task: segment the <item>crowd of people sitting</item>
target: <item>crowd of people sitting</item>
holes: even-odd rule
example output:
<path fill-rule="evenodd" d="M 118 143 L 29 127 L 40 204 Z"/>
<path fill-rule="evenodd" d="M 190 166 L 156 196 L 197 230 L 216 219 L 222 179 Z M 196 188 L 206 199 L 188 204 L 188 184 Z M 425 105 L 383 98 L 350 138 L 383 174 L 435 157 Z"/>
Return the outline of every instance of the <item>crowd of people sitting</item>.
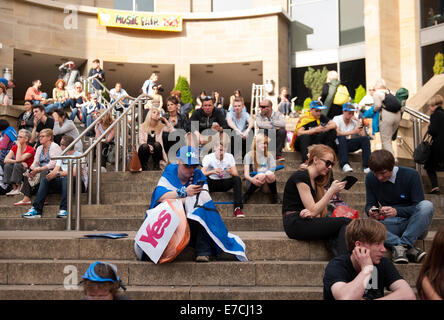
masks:
<path fill-rule="evenodd" d="M 172 91 L 165 101 L 159 92 L 158 75 L 154 74 L 142 85 L 142 92 L 152 96 L 144 111 L 137 141 L 137 153 L 144 171 L 149 170 L 151 160 L 153 170 L 173 170 L 167 165 L 180 153 L 178 171 L 178 189 L 166 193 L 168 199 L 183 198 L 202 192 L 202 187 L 191 181 L 188 176 L 202 176 L 209 192 L 224 192 L 233 189 L 233 216 L 237 218 L 246 217 L 243 208 L 257 190 L 271 194 L 271 203 L 282 204 L 282 216 L 285 233 L 290 239 L 305 240 L 324 240 L 335 258 L 327 266 L 324 281 L 324 295 L 325 299 L 382 298 L 384 285 L 392 291 L 393 297 L 411 299 L 416 297 L 392 264 L 425 262 L 418 284 L 420 298 L 442 297 L 443 285 L 436 282 L 443 275 L 438 276 L 429 268 L 436 268 L 436 261 L 415 245 L 416 241 L 426 236 L 433 217 L 434 207 L 431 201 L 425 200 L 423 187 L 418 172 L 410 168 L 399 166 L 391 145 L 392 137 L 400 122 L 401 110 L 391 111 L 388 98 L 391 94 L 381 78 L 370 91 L 363 108 L 347 101 L 340 105 L 332 98 L 331 84 L 338 88 L 337 73 L 328 75 L 321 98 L 311 102 L 309 111 L 299 117 L 290 147 L 301 153 L 301 163 L 286 182 L 282 200 L 277 191 L 276 169 L 278 161 L 284 161 L 283 152 L 287 142 L 286 117 L 292 112 L 288 90 L 284 87 L 279 96 L 279 105 L 276 111 L 271 100 L 265 99 L 258 104 L 260 111 L 254 117 L 247 112 L 246 102 L 237 88 L 231 97 L 228 109 L 217 89 L 208 97 L 203 89 L 197 100 L 195 109 L 181 102 L 181 91 Z M 110 111 L 91 129 L 90 124 L 108 108 L 107 104 L 100 103 L 105 75 L 97 59 L 88 75 L 97 81 L 92 90 L 85 94 L 72 63 L 68 63 L 63 77 L 56 81 L 52 99 L 40 91 L 41 81 L 36 79 L 26 93 L 23 113 L 18 118 L 17 131 L 5 120 L 0 120 L 0 167 L 2 178 L 0 191 L 9 196 L 23 194 L 23 198 L 14 206 L 31 206 L 22 218 L 38 218 L 42 216 L 45 200 L 50 191 L 62 194 L 58 218 L 67 217 L 67 162 L 51 159 L 60 155 L 80 134 L 74 122 L 77 118 L 89 130 L 87 135 L 98 139 L 115 121 Z M 353 172 L 348 153 L 361 150 L 366 193 L 365 210 L 368 219 L 332 218 L 331 201 L 347 186 L 347 181 L 334 180 L 332 168 L 338 163 L 344 173 Z M 432 186 L 431 194 L 440 194 L 436 172 L 444 168 L 441 141 L 444 137 L 441 124 L 443 98 L 437 95 L 428 102 L 432 113 L 429 132 L 434 141 L 431 155 L 425 167 Z M 371 151 L 370 138 L 364 119 L 369 107 L 379 115 L 382 149 Z M 216 245 L 203 228 L 193 228 L 201 242 L 206 243 L 196 262 L 208 262 L 211 251 L 209 244 Z M 116 110 L 121 111 L 128 107 L 128 97 L 120 82 L 110 92 L 110 102 L 120 101 Z M 118 140 L 113 129 L 108 132 L 103 143 L 102 170 L 105 171 L 110 151 Z M 355 279 L 370 278 L 376 269 L 380 286 L 375 292 L 363 286 Z M 205 154 L 201 162 L 197 160 L 191 164 L 184 163 L 183 147 L 191 148 L 186 154 Z M 84 149 L 80 140 L 67 154 L 80 155 Z M 82 193 L 87 186 L 85 172 L 77 173 L 74 169 L 73 178 L 82 178 Z M 237 166 L 240 162 L 243 166 L 243 177 L 246 183 L 245 193 Z M 392 262 L 382 257 L 387 247 L 392 251 Z M 435 246 L 442 246 L 442 235 L 437 237 Z"/>

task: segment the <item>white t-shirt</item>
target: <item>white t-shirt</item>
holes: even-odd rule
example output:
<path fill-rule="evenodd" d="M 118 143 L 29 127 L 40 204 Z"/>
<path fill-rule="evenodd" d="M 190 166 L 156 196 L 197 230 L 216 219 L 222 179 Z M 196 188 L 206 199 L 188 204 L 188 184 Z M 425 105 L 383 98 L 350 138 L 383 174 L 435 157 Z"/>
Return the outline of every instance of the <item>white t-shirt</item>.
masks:
<path fill-rule="evenodd" d="M 226 153 L 224 153 L 223 158 L 222 160 L 217 159 L 215 153 L 212 153 L 207 155 L 203 158 L 202 165 L 203 167 L 208 168 L 211 170 L 219 168 L 226 169 L 235 166 L 235 160 L 232 154 Z M 222 177 L 220 177 L 216 174 L 212 174 L 208 177 L 214 180 L 231 178 L 231 175 L 226 172 L 224 169 Z"/>
<path fill-rule="evenodd" d="M 337 115 L 331 120 L 336 123 L 338 130 L 342 132 L 349 132 L 355 129 L 360 126 L 360 122 L 357 120 L 353 118 L 351 120 L 349 124 L 348 125 L 344 122 L 343 115 Z M 357 137 L 360 135 L 353 135 L 350 137 L 355 138 L 353 137 Z"/>

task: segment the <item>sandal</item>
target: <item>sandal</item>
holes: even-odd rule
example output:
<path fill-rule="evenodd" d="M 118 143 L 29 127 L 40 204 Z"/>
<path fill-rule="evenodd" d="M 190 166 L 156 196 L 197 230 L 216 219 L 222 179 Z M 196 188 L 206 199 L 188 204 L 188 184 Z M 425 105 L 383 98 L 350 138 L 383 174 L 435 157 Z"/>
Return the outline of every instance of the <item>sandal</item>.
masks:
<path fill-rule="evenodd" d="M 31 202 L 29 201 L 25 201 L 21 200 L 18 202 L 14 203 L 14 206 L 20 206 L 31 205 Z"/>

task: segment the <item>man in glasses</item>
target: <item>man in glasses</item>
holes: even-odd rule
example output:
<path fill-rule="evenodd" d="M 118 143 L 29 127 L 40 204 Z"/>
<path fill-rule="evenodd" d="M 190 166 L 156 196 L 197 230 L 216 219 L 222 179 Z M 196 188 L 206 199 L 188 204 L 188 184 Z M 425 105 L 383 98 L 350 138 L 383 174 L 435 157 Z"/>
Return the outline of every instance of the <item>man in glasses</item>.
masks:
<path fill-rule="evenodd" d="M 237 256 L 242 261 L 246 261 L 245 250 L 245 246 L 240 238 L 229 233 L 209 195 L 207 182 L 207 178 L 198 167 L 200 166 L 199 154 L 197 150 L 190 146 L 183 146 L 178 151 L 176 157 L 177 163 L 169 164 L 165 169 L 152 195 L 150 209 L 154 208 L 162 202 L 168 199 L 174 200 L 177 199 L 182 201 L 186 213 L 187 219 L 190 229 L 190 245 L 195 248 L 196 262 L 210 262 L 210 256 L 216 256 L 221 249 Z M 134 247 L 136 255 L 140 261 L 149 261 L 149 257 L 136 243 Z"/>
<path fill-rule="evenodd" d="M 336 130 L 336 123 L 328 119 L 328 116 L 322 114 L 322 110 L 328 108 L 318 101 L 312 101 L 310 104 L 310 112 L 303 116 L 301 116 L 296 126 L 296 134 L 297 138 L 293 138 L 294 149 L 301 152 L 302 162 L 303 164 L 308 158 L 308 146 L 315 144 L 324 144 L 331 147 L 333 150 L 337 150 L 335 140 L 337 135 Z"/>
<path fill-rule="evenodd" d="M 349 152 L 353 152 L 362 149 L 362 158 L 364 170 L 364 174 L 370 172 L 368 165 L 370 154 L 370 142 L 369 138 L 365 133 L 363 123 L 355 118 L 354 114 L 357 110 L 352 103 L 345 103 L 343 106 L 343 114 L 334 117 L 332 121 L 336 123 L 339 162 L 340 166 L 344 172 L 351 172 L 354 170 L 350 165 L 348 156 Z"/>
<path fill-rule="evenodd" d="M 213 98 L 209 96 L 205 96 L 202 100 L 202 107 L 194 111 L 190 119 L 192 132 L 197 138 L 198 143 L 202 145 L 206 144 L 211 141 L 211 137 L 215 135 L 223 132 L 223 129 L 229 129 L 228 125 L 225 118 L 224 112 L 220 109 L 215 108 Z"/>
<path fill-rule="evenodd" d="M 285 160 L 282 154 L 282 150 L 285 146 L 285 142 L 287 137 L 287 133 L 285 127 L 286 125 L 284 117 L 282 113 L 273 111 L 272 104 L 270 100 L 266 99 L 261 101 L 259 106 L 260 108 L 260 112 L 256 118 L 256 123 L 259 129 L 263 129 L 265 134 L 271 139 L 271 146 L 276 146 L 276 160 L 281 161 Z M 273 134 L 269 131 L 274 131 Z"/>

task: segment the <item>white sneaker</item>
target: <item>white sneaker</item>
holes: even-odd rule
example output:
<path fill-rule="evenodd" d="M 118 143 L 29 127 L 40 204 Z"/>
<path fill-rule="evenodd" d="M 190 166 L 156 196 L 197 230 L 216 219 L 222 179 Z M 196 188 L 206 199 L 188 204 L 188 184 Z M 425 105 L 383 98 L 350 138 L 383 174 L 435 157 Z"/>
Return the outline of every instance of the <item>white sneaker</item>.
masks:
<path fill-rule="evenodd" d="M 21 191 L 20 193 L 20 189 L 16 188 L 18 189 L 12 190 L 5 195 L 9 196 L 20 195 Z"/>
<path fill-rule="evenodd" d="M 345 164 L 342 169 L 344 172 L 352 172 L 353 170 L 349 164 Z"/>
<path fill-rule="evenodd" d="M 106 168 L 102 166 L 101 168 L 101 172 L 104 173 L 108 172 L 107 171 L 107 169 Z"/>
<path fill-rule="evenodd" d="M 371 171 L 370 168 L 366 168 L 362 171 L 366 174 L 369 173 Z"/>

